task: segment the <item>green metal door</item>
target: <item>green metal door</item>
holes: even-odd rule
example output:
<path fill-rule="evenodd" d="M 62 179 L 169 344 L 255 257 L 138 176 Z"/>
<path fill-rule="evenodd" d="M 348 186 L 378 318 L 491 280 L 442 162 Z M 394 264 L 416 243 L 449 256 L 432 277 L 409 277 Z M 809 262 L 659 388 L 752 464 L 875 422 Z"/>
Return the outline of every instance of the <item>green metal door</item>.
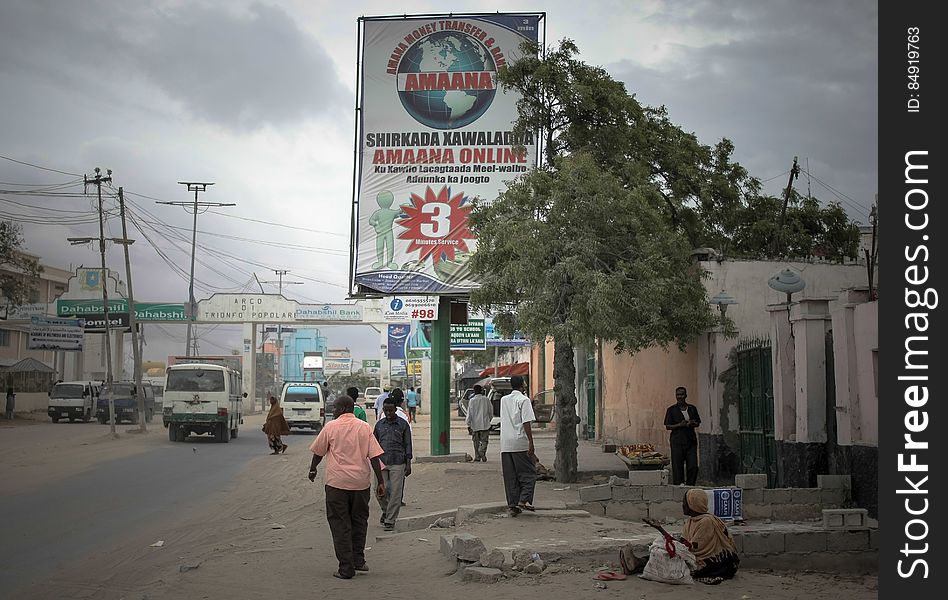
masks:
<path fill-rule="evenodd" d="M 589 352 L 586 358 L 586 398 L 587 414 L 586 439 L 595 439 L 596 409 L 596 368 L 595 353 Z"/>
<path fill-rule="evenodd" d="M 764 473 L 768 475 L 768 487 L 774 487 L 777 477 L 776 449 L 774 439 L 774 408 L 772 368 L 770 343 L 766 340 L 753 340 L 739 344 L 737 350 L 739 406 L 739 424 L 741 467 L 743 473 Z"/>

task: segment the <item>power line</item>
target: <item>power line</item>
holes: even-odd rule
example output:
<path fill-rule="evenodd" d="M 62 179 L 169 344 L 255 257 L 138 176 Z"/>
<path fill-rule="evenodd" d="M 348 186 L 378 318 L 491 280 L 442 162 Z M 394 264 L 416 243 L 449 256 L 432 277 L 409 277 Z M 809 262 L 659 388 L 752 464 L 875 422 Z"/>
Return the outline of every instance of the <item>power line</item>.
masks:
<path fill-rule="evenodd" d="M 83 178 L 84 176 L 83 174 L 73 173 L 50 168 L 23 161 L 18 160 L 4 155 L 0 155 L 0 159 L 3 159 L 15 163 L 39 169 L 46 171 Z"/>

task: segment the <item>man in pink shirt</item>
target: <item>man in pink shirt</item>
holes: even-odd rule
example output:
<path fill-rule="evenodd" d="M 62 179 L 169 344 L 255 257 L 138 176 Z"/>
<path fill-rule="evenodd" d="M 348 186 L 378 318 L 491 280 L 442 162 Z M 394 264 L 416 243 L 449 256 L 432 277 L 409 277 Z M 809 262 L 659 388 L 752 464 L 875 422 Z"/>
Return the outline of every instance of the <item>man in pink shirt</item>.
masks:
<path fill-rule="evenodd" d="M 342 579 L 351 579 L 357 571 L 368 571 L 364 552 L 368 525 L 371 471 L 374 471 L 378 482 L 377 495 L 385 496 L 385 488 L 381 472 L 380 457 L 384 452 L 373 434 L 371 426 L 353 415 L 353 399 L 344 395 L 335 401 L 334 419 L 325 425 L 309 449 L 314 453 L 309 474 L 309 480 L 314 482 L 318 466 L 324 457 L 328 457 L 325 479 L 326 511 L 339 568 L 332 576 Z"/>

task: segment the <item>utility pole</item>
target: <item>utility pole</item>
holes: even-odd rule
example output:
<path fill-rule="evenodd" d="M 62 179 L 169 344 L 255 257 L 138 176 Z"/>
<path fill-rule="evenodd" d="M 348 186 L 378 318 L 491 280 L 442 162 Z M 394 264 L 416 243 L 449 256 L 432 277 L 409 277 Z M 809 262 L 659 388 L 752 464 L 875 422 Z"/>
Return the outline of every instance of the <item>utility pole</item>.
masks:
<path fill-rule="evenodd" d="M 864 252 L 867 263 L 869 294 L 869 301 L 877 300 L 874 285 L 874 272 L 876 264 L 877 254 L 877 228 L 878 222 L 877 205 L 873 204 L 869 214 L 869 220 L 872 226 L 871 243 L 871 249 L 865 249 Z"/>
<path fill-rule="evenodd" d="M 275 377 L 282 376 L 282 368 L 283 364 L 282 357 L 282 325 L 277 323 L 277 361 L 275 365 Z M 273 284 L 277 284 L 279 293 L 282 297 L 282 286 L 284 283 L 288 285 L 301 285 L 305 282 L 295 281 L 283 281 L 283 276 L 291 271 L 284 269 L 274 269 L 273 272 L 279 277 L 278 281 L 264 281 L 261 283 Z"/>
<path fill-rule="evenodd" d="M 792 187 L 794 179 L 798 178 L 800 172 L 800 168 L 798 164 L 798 157 L 794 155 L 793 164 L 789 173 L 788 183 L 784 195 L 784 201 L 782 206 L 778 224 L 778 228 L 774 237 L 773 244 L 773 250 L 775 255 L 781 252 L 784 236 L 784 229 L 785 217 L 792 191 Z"/>
<path fill-rule="evenodd" d="M 112 182 L 111 169 L 107 170 L 107 176 L 102 178 L 100 168 L 94 168 L 95 175 L 92 179 L 84 175 L 84 185 L 96 185 L 97 191 L 100 233 L 99 238 L 99 245 L 102 273 L 100 279 L 102 289 L 105 337 L 106 369 L 106 382 L 108 390 L 108 395 L 110 418 L 110 433 L 116 437 L 114 397 L 112 386 L 113 381 L 109 315 L 108 282 L 105 253 L 104 216 L 101 189 L 102 183 L 108 183 Z"/>
<path fill-rule="evenodd" d="M 192 207 L 193 218 L 192 241 L 189 286 L 189 298 L 187 310 L 188 319 L 186 343 L 186 357 L 192 357 L 192 342 L 196 349 L 196 340 L 192 333 L 192 328 L 196 313 L 196 300 L 194 296 L 194 274 L 197 218 L 200 208 L 206 209 L 213 207 L 235 206 L 235 203 L 224 203 L 198 202 L 198 192 L 206 192 L 207 186 L 214 185 L 214 182 L 192 182 L 178 181 L 179 184 L 186 185 L 188 190 L 194 192 L 194 202 L 168 202 L 160 201 L 156 203 L 186 207 Z"/>
<path fill-rule="evenodd" d="M 135 241 L 127 239 L 127 231 L 123 187 L 119 187 L 118 194 L 122 227 L 122 239 L 121 243 L 124 249 L 125 264 L 128 289 L 129 322 L 131 330 L 133 353 L 135 388 L 138 404 L 140 431 L 146 433 L 146 415 L 144 391 L 142 385 L 142 366 L 141 347 L 139 343 L 139 335 L 137 329 L 137 322 L 130 263 L 129 246 Z"/>

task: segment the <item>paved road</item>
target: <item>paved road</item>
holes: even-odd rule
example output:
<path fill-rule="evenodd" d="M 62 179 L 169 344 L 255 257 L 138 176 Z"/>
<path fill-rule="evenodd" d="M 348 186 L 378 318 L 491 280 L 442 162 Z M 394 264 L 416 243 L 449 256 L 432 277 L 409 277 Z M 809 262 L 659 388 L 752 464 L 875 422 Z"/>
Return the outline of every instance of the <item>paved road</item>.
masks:
<path fill-rule="evenodd" d="M 90 470 L 43 483 L 25 492 L 0 496 L 0 597 L 16 597 L 15 590 L 42 580 L 75 558 L 91 556 L 113 545 L 129 532 L 160 531 L 161 522 L 204 506 L 210 496 L 228 485 L 247 462 L 267 452 L 266 441 L 258 425 L 242 427 L 239 438 L 220 445 L 207 436 L 192 436 L 187 443 L 171 443 L 159 423 L 145 439 L 134 441 L 147 447 L 137 454 L 96 463 Z M 41 448 L 44 440 L 56 437 L 60 448 L 64 437 L 78 445 L 85 439 L 101 439 L 106 427 L 94 424 L 46 424 L 8 429 L 0 439 L 0 450 L 19 439 Z M 69 452 L 60 450 L 57 461 L 70 461 Z M 298 445 L 310 436 L 294 434 L 294 440 Z M 124 432 L 129 426 L 121 426 L 118 431 Z"/>

